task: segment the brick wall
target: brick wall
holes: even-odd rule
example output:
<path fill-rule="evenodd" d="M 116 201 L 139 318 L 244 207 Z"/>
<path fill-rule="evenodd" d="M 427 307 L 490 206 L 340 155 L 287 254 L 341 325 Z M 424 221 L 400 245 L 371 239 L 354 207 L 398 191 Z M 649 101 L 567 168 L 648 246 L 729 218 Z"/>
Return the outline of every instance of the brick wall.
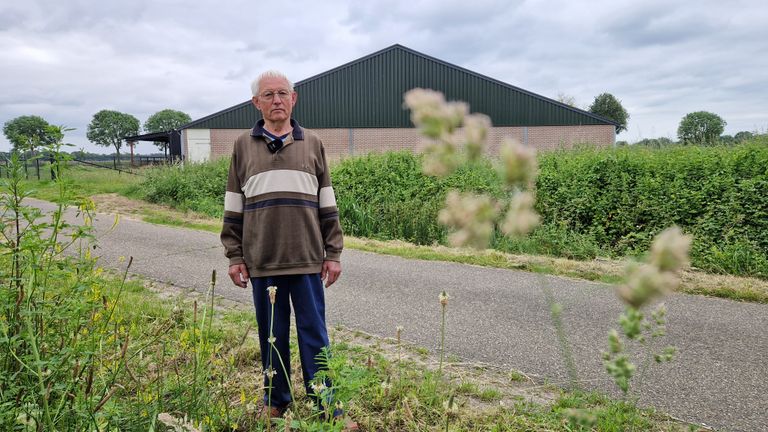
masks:
<path fill-rule="evenodd" d="M 572 148 L 576 145 L 586 143 L 601 147 L 611 147 L 614 142 L 614 127 L 610 125 L 586 125 L 582 126 L 495 127 L 489 132 L 487 153 L 493 155 L 498 154 L 500 146 L 505 138 L 511 138 L 535 147 L 541 151 Z M 329 158 L 337 159 L 343 156 L 395 150 L 423 150 L 425 144 L 416 129 L 376 128 L 352 129 L 351 138 L 349 129 L 312 129 L 323 141 Z M 230 155 L 235 138 L 246 130 L 211 129 L 211 159 Z"/>
<path fill-rule="evenodd" d="M 211 129 L 211 159 L 217 159 L 224 156 L 231 156 L 235 139 L 244 132 L 248 131 L 248 129 Z"/>

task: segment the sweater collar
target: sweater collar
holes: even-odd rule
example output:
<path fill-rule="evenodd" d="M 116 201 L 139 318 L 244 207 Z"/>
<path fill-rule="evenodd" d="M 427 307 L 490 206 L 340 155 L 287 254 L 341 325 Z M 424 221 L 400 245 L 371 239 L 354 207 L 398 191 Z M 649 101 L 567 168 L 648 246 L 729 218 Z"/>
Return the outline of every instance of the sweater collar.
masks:
<path fill-rule="evenodd" d="M 294 140 L 303 140 L 303 130 L 297 121 L 296 122 L 292 117 L 289 122 L 293 129 L 292 134 Z M 259 119 L 251 131 L 251 136 L 256 137 L 264 135 L 265 130 L 264 127 L 265 123 L 264 119 Z"/>

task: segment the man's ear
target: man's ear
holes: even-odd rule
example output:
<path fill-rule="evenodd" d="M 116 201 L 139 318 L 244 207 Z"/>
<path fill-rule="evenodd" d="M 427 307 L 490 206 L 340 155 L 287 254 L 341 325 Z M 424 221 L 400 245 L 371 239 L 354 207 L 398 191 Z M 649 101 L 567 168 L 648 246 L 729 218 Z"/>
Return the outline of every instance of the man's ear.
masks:
<path fill-rule="evenodd" d="M 255 108 L 260 111 L 258 104 L 258 98 L 257 96 L 253 96 L 251 100 Z"/>

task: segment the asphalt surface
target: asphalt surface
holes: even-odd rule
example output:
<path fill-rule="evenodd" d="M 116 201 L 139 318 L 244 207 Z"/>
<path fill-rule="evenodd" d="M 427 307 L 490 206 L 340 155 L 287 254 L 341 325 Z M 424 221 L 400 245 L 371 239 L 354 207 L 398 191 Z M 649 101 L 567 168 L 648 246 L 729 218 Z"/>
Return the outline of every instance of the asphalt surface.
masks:
<path fill-rule="evenodd" d="M 439 294 L 443 289 L 449 293 L 446 340 L 446 351 L 464 360 L 484 362 L 517 370 L 553 383 L 569 382 L 542 287 L 548 287 L 563 308 L 563 322 L 571 345 L 579 377 L 585 388 L 597 389 L 613 395 L 619 394 L 602 367 L 601 352 L 607 349 L 608 329 L 617 328 L 617 317 L 623 308 L 608 285 L 522 272 L 450 263 L 413 260 L 345 249 L 342 257 L 343 275 L 326 293 L 328 326 L 340 325 L 382 336 L 393 336 L 398 325 L 404 327 L 403 339 L 434 351 L 438 347 L 440 320 Z M 680 419 L 727 431 L 768 431 L 768 306 L 677 293 L 664 299 L 668 310 L 667 334 L 662 343 L 679 348 L 674 362 L 650 366 L 639 390 L 641 404 L 653 406 Z M 95 221 L 99 246 L 95 252 L 104 267 L 125 268 L 119 257 L 134 256 L 131 272 L 178 286 L 206 291 L 212 270 L 218 273 L 217 294 L 236 301 L 252 303 L 251 291 L 233 286 L 227 275 L 227 261 L 216 234 L 157 225 L 124 219 L 112 230 L 113 216 L 100 214 Z M 45 210 L 53 207 L 47 202 L 33 201 Z"/>

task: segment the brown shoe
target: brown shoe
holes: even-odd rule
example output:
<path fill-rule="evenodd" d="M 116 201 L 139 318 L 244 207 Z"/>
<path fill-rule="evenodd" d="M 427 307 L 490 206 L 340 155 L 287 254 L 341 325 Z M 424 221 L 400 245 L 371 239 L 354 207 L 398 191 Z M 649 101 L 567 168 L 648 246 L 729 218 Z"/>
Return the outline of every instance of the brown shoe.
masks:
<path fill-rule="evenodd" d="M 281 418 L 285 412 L 285 408 L 272 407 L 264 405 L 259 414 L 259 418 L 266 420 L 266 419 L 271 418 Z"/>

